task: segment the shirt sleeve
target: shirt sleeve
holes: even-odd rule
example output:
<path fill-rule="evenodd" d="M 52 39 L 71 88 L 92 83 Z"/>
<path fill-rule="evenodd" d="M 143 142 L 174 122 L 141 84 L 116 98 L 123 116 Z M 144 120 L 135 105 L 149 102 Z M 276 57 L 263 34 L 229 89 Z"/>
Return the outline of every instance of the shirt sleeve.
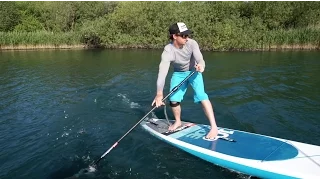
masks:
<path fill-rule="evenodd" d="M 171 64 L 172 57 L 171 53 L 167 50 L 165 49 L 162 54 L 161 57 L 161 61 L 159 65 L 159 69 L 157 83 L 157 92 L 162 91 L 164 91 L 163 90 L 165 83 L 166 77 L 168 73 L 170 66 L 170 62 Z"/>
<path fill-rule="evenodd" d="M 192 46 L 192 55 L 195 60 L 197 64 L 201 64 L 203 67 L 204 69 L 205 67 L 205 62 L 203 58 L 203 56 L 200 50 L 198 43 L 194 40 L 193 39 Z"/>

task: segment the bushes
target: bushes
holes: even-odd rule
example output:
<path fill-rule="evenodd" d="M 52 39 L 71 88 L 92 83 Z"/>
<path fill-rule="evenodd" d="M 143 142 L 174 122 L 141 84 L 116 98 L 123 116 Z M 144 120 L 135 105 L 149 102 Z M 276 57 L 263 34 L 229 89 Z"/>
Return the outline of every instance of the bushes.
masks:
<path fill-rule="evenodd" d="M 10 28 L 2 29 L 6 33 L 1 33 L 0 45 L 26 45 L 48 44 L 52 45 L 67 44 L 71 45 L 78 44 L 96 48 L 100 47 L 115 48 L 119 47 L 146 48 L 162 48 L 168 41 L 168 26 L 177 21 L 185 22 L 190 29 L 194 32 L 192 36 L 198 41 L 202 49 L 211 50 L 259 50 L 277 47 L 286 48 L 300 47 L 319 48 L 320 20 L 320 9 L 319 2 L 235 2 L 217 2 L 206 1 L 196 2 L 184 1 L 180 3 L 173 1 L 148 1 L 127 2 L 11 2 L 11 4 L 0 2 L 1 7 L 7 6 L 12 11 L 1 11 L 9 17 L 17 16 L 19 21 L 15 20 Z M 0 17 L 0 22 L 9 22 L 4 17 Z"/>

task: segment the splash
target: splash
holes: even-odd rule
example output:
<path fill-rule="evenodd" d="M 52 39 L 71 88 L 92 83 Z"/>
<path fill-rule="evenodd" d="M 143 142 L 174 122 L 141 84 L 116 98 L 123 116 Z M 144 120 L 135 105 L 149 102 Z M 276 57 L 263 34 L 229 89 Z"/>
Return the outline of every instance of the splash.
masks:
<path fill-rule="evenodd" d="M 68 178 L 67 179 L 82 178 L 87 177 L 92 178 L 94 174 L 97 170 L 98 169 L 94 166 L 90 166 L 87 168 L 81 169 L 79 172 Z"/>
<path fill-rule="evenodd" d="M 61 136 L 62 137 L 66 137 L 70 134 L 68 132 L 64 132 Z"/>
<path fill-rule="evenodd" d="M 137 103 L 132 101 L 128 98 L 126 94 L 124 94 L 118 93 L 117 96 L 122 98 L 122 101 L 129 105 L 131 109 L 132 108 L 133 109 L 134 108 L 138 108 L 141 106 Z"/>
<path fill-rule="evenodd" d="M 132 109 L 135 108 L 139 108 L 141 106 L 137 103 L 133 102 L 131 102 L 130 106 Z"/>
<path fill-rule="evenodd" d="M 117 96 L 122 98 L 123 101 L 128 104 L 130 103 L 130 99 L 128 98 L 127 97 L 125 94 L 118 93 Z"/>
<path fill-rule="evenodd" d="M 89 165 L 88 172 L 93 173 L 91 172 L 96 172 L 97 170 L 95 166 L 90 166 Z"/>

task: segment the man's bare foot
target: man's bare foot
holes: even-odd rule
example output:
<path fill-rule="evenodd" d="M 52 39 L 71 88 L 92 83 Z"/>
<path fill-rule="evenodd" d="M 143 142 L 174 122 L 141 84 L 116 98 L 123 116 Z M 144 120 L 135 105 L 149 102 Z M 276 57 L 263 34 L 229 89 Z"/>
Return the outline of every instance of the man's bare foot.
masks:
<path fill-rule="evenodd" d="M 217 128 L 211 128 L 211 129 L 207 135 L 206 136 L 207 139 L 213 139 L 218 135 L 218 131 Z"/>
<path fill-rule="evenodd" d="M 170 131 L 174 131 L 183 124 L 181 124 L 181 121 L 180 121 L 175 121 L 175 123 L 173 125 L 169 126 L 168 130 Z"/>

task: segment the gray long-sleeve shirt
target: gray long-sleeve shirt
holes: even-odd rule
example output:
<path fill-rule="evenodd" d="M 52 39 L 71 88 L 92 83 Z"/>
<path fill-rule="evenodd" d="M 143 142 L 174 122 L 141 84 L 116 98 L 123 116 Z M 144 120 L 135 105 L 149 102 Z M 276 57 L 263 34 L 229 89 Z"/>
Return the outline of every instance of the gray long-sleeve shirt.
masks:
<path fill-rule="evenodd" d="M 189 38 L 185 45 L 181 49 L 177 48 L 172 44 L 171 43 L 165 46 L 163 52 L 161 56 L 161 61 L 159 65 L 159 70 L 157 82 L 157 92 L 161 91 L 162 93 L 165 84 L 165 80 L 170 66 L 170 64 L 172 64 L 175 72 L 180 72 L 192 70 L 194 67 L 195 63 L 203 65 L 204 68 L 205 66 L 205 62 L 203 59 L 202 53 L 200 51 L 198 43 L 194 40 Z"/>

